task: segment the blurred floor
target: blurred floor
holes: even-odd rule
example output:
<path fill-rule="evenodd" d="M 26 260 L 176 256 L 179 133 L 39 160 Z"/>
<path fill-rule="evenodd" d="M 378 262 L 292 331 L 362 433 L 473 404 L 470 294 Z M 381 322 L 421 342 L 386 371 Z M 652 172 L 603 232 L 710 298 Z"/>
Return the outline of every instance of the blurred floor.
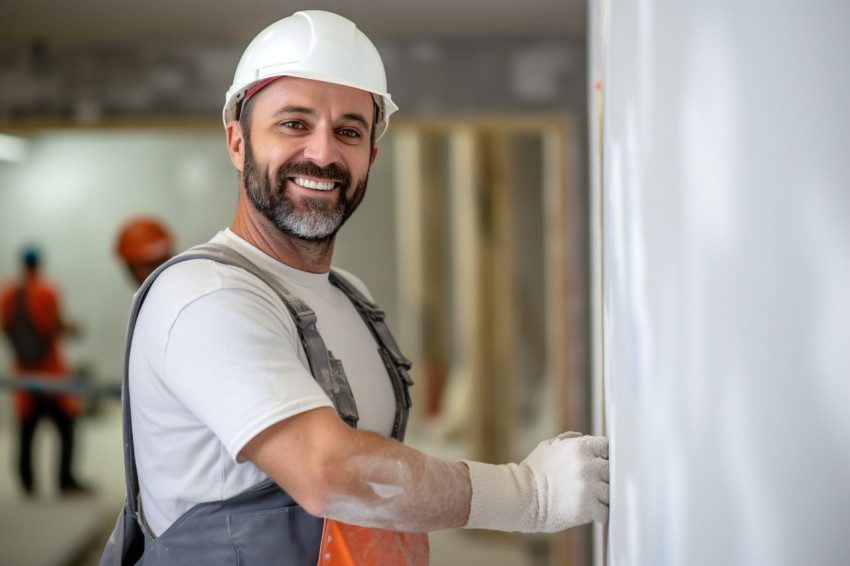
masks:
<path fill-rule="evenodd" d="M 96 566 L 100 552 L 117 517 L 124 495 L 121 441 L 120 406 L 116 401 L 105 401 L 98 416 L 82 418 L 78 424 L 75 463 L 79 478 L 96 489 L 96 495 L 63 498 L 58 495 L 54 477 L 58 436 L 50 424 L 39 424 L 36 443 L 38 497 L 26 499 L 19 488 L 15 471 L 17 445 L 14 436 L 14 426 L 7 412 L 0 421 L 0 566 Z M 538 566 L 546 563 L 539 546 L 528 543 L 540 540 L 507 535 L 452 529 L 431 533 L 431 564 L 435 566 Z M 409 440 L 412 445 L 430 454 L 452 459 L 465 457 L 460 447 L 424 430 L 410 430 Z M 7 395 L 0 395 L 0 402 L 8 402 Z M 534 547 L 540 555 L 534 558 Z"/>
<path fill-rule="evenodd" d="M 95 489 L 94 495 L 59 497 L 56 477 L 59 437 L 49 420 L 39 422 L 34 448 L 36 485 L 37 495 L 31 499 L 25 497 L 19 485 L 16 469 L 18 448 L 16 426 L 7 412 L 0 424 L 0 566 L 66 566 L 78 563 L 109 524 L 114 522 L 123 499 L 123 464 L 121 458 L 120 406 L 114 402 L 105 402 L 99 416 L 82 418 L 77 422 L 76 437 L 75 471 L 79 480 Z M 0 401 L 8 403 L 7 395 L 3 395 Z"/>

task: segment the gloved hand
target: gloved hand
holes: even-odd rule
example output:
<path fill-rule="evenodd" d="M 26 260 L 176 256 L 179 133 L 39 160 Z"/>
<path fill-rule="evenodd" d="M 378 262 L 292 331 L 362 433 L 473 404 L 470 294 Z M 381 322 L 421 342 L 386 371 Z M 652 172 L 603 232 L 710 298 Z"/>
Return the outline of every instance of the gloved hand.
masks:
<path fill-rule="evenodd" d="M 608 440 L 604 437 L 585 436 L 575 432 L 567 432 L 555 438 L 541 442 L 521 464 L 494 465 L 464 460 L 469 468 L 472 491 L 470 514 L 465 528 L 476 528 L 507 531 L 532 532 L 554 532 L 593 521 L 606 523 L 608 519 L 609 483 Z"/>

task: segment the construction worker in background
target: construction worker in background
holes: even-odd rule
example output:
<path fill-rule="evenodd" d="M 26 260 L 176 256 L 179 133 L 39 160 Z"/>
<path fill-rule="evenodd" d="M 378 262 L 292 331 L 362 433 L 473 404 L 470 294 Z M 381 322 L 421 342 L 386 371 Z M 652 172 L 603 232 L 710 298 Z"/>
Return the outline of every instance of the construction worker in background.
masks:
<path fill-rule="evenodd" d="M 40 256 L 36 247 L 27 247 L 22 254 L 22 274 L 6 281 L 0 288 L 0 316 L 3 332 L 13 349 L 14 357 L 12 372 L 16 377 L 28 377 L 37 380 L 70 381 L 69 369 L 57 342 L 64 335 L 72 336 L 78 333 L 77 327 L 62 319 L 58 291 L 40 272 Z M 59 463 L 58 485 L 61 495 L 89 493 L 90 489 L 77 481 L 72 471 L 74 448 L 74 424 L 82 409 L 82 402 L 75 394 L 51 392 L 46 386 L 41 392 L 36 388 L 18 388 L 13 395 L 16 415 L 19 421 L 19 453 L 18 468 L 22 485 L 27 496 L 35 495 L 32 445 L 37 424 L 44 417 L 53 421 L 57 427 L 61 444 Z"/>
<path fill-rule="evenodd" d="M 608 440 L 570 432 L 541 443 L 521 464 L 498 465 L 433 458 L 402 443 L 410 401 L 407 359 L 402 356 L 360 279 L 330 267 L 337 231 L 361 203 L 380 139 L 396 106 L 387 91 L 383 62 L 370 40 L 349 20 L 331 13 L 313 10 L 294 13 L 264 29 L 244 51 L 223 109 L 227 148 L 241 179 L 234 222 L 205 245 L 180 255 L 137 293 L 130 325 L 133 330 L 125 388 L 127 446 L 128 500 L 101 564 L 116 564 L 138 517 L 145 535 L 143 564 L 428 564 L 427 531 L 455 527 L 550 533 L 592 521 L 608 521 Z"/>
<path fill-rule="evenodd" d="M 122 227 L 118 235 L 115 251 L 126 267 L 133 280 L 139 285 L 159 266 L 173 256 L 173 240 L 169 232 L 161 222 L 151 217 L 141 216 L 129 219 Z"/>

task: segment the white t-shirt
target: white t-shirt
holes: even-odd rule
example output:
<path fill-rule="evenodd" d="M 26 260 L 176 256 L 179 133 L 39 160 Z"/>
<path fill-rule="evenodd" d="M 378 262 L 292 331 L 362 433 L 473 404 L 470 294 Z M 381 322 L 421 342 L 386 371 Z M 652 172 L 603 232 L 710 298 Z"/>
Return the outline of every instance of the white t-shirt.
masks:
<path fill-rule="evenodd" d="M 238 455 L 247 442 L 270 425 L 302 412 L 333 405 L 312 376 L 296 327 L 284 304 L 270 288 L 246 271 L 209 260 L 190 260 L 172 266 L 154 281 L 138 318 L 130 358 L 130 391 L 135 450 L 144 518 L 156 537 L 185 512 L 199 503 L 230 498 L 268 478 L 257 466 Z M 372 335 L 347 297 L 329 281 L 328 274 L 305 273 L 278 262 L 226 229 L 210 241 L 233 247 L 278 279 L 317 313 L 317 328 L 330 352 L 343 363 L 360 414 L 358 428 L 390 436 L 395 413 L 395 399 L 392 386 Z M 369 296 L 362 282 L 345 272 L 346 278 Z"/>

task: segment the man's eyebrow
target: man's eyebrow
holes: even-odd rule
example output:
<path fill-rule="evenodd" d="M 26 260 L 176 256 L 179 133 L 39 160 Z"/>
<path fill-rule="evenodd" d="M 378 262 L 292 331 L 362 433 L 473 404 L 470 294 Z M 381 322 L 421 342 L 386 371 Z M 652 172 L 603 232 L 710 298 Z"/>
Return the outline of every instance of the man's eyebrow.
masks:
<path fill-rule="evenodd" d="M 296 106 L 286 106 L 276 111 L 274 114 L 275 117 L 285 114 L 293 114 L 291 113 L 302 114 L 313 115 L 314 111 L 308 107 Z"/>
<path fill-rule="evenodd" d="M 343 115 L 343 118 L 359 123 L 365 130 L 369 130 L 370 125 L 362 114 L 354 113 L 348 113 Z"/>

